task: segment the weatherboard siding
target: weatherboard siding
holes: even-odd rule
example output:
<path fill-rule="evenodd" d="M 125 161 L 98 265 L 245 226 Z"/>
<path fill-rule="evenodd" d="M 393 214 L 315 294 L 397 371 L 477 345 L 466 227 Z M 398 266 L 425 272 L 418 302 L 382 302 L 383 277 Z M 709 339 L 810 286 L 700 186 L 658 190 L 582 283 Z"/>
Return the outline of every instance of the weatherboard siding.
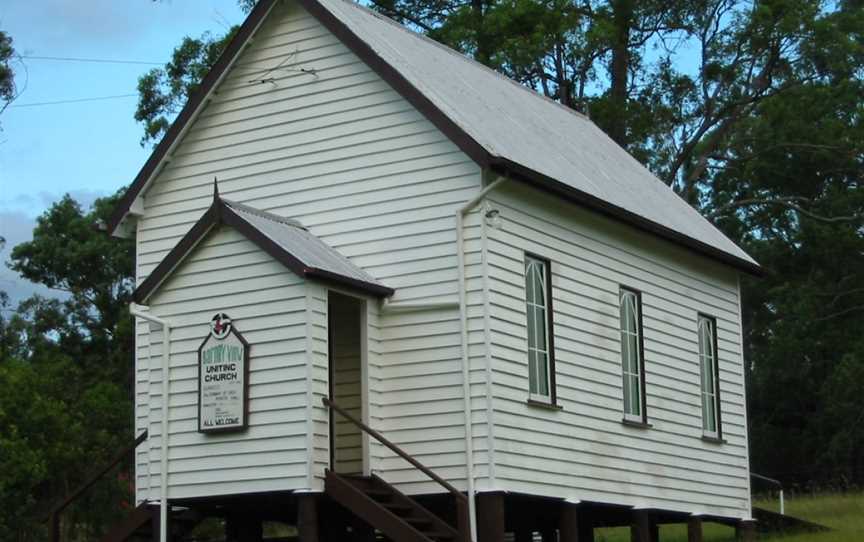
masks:
<path fill-rule="evenodd" d="M 488 198 L 502 211 L 501 229 L 484 224 L 479 207 L 466 217 L 465 236 L 471 438 L 476 488 L 743 517 L 748 513 L 747 453 L 738 312 L 739 298 L 734 272 L 630 229 L 510 182 Z M 211 204 L 214 176 L 223 197 L 300 221 L 319 238 L 396 292 L 388 305 L 366 299 L 367 423 L 460 489 L 467 488 L 459 311 L 455 308 L 406 312 L 392 310 L 401 303 L 451 302 L 458 296 L 455 211 L 482 188 L 480 168 L 386 83 L 294 2 L 279 2 L 141 199 L 144 211 L 137 224 L 137 280 L 142 282 Z M 328 393 L 327 285 L 301 280 L 239 237 L 232 252 L 221 253 L 205 284 L 202 274 L 179 270 L 152 299 L 153 313 L 179 322 L 171 353 L 180 365 L 172 370 L 171 497 L 186 497 L 282 489 L 323 489 L 324 470 L 329 464 L 329 416 L 320 399 Z M 194 353 L 214 311 L 228 311 L 252 346 L 252 368 L 260 355 L 262 372 L 252 378 L 255 400 L 248 433 L 218 436 L 195 433 L 196 380 Z M 528 407 L 523 256 L 525 249 L 553 260 L 559 412 Z M 650 430 L 621 425 L 621 369 L 618 336 L 618 285 L 642 289 Z M 137 454 L 138 499 L 159 497 L 160 330 L 139 324 L 137 348 L 136 423 L 151 430 L 150 449 Z M 695 313 L 700 310 L 718 318 L 724 437 L 729 441 L 719 446 L 701 441 Z M 368 444 L 370 469 L 407 493 L 441 492 L 440 487 L 372 439 Z"/>
<path fill-rule="evenodd" d="M 137 280 L 142 282 L 211 204 L 214 176 L 224 198 L 298 220 L 314 234 L 396 292 L 392 302 L 452 301 L 457 297 L 455 210 L 481 190 L 481 169 L 414 108 L 298 5 L 287 2 L 278 4 L 173 153 L 142 198 L 144 213 L 138 220 Z M 465 487 L 463 410 L 457 309 L 397 315 L 378 308 L 378 299 L 367 302 L 370 424 L 457 484 Z M 323 489 L 323 472 L 329 461 L 328 416 L 319 399 L 327 390 L 326 286 L 316 285 L 309 294 L 312 363 L 305 378 L 313 389 L 307 414 L 313 419 L 307 452 L 315 458 L 307 476 L 313 489 Z M 404 462 L 371 442 L 370 467 L 405 491 L 440 491 Z M 264 309 L 273 285 L 287 272 L 239 258 L 224 262 L 234 270 L 248 269 L 255 285 L 241 295 Z M 479 270 L 469 279 L 473 342 L 482 341 Z M 479 226 L 467 229 L 469 257 L 479 263 Z M 140 379 L 148 361 L 142 349 L 148 342 L 146 330 L 138 333 Z M 487 410 L 480 394 L 483 383 L 473 385 L 477 416 Z M 475 434 L 485 435 L 485 417 L 476 422 Z M 139 480 L 147 476 L 146 462 L 139 461 Z M 174 278 L 191 289 L 197 287 L 182 276 Z M 139 405 L 137 416 L 145 417 L 146 405 Z M 480 365 L 472 379 L 484 378 Z M 249 82 L 264 76 L 274 82 Z M 265 73 L 288 58 L 277 70 Z M 316 75 L 299 71 L 314 68 Z M 201 302 L 189 299 L 194 308 Z"/>
<path fill-rule="evenodd" d="M 513 182 L 489 196 L 502 218 L 500 228 L 487 227 L 495 451 L 495 478 L 498 489 L 592 501 L 739 517 L 749 516 L 749 494 L 743 371 L 740 348 L 737 278 L 735 272 Z M 558 403 L 564 408 L 553 412 L 528 405 L 527 334 L 525 316 L 524 255 L 526 251 L 551 259 Z M 623 426 L 618 294 L 621 285 L 642 291 L 648 422 L 653 426 L 647 429 Z M 724 445 L 702 441 L 698 354 L 696 327 L 698 311 L 717 317 Z"/>
<path fill-rule="evenodd" d="M 461 490 L 466 490 L 465 416 L 459 314 L 458 308 L 400 312 L 387 307 L 369 312 L 370 424 L 408 453 Z M 474 445 L 475 482 L 478 487 L 487 487 L 486 414 L 480 255 L 480 231 L 478 213 L 474 212 L 466 220 L 465 239 L 471 391 L 471 428 Z M 370 468 L 408 494 L 440 493 L 444 490 L 415 468 L 373 440 L 370 444 L 371 454 Z M 455 257 L 451 267 L 440 272 L 453 284 L 449 300 L 456 300 L 457 273 Z"/>
<path fill-rule="evenodd" d="M 308 304 L 307 282 L 292 273 L 233 229 L 224 227 L 210 233 L 181 264 L 150 300 L 151 313 L 172 322 L 168 444 L 169 497 L 174 498 L 304 488 L 308 486 L 307 437 L 307 360 L 311 358 L 307 341 Z M 248 428 L 243 431 L 220 434 L 198 433 L 198 369 L 197 350 L 209 331 L 209 323 L 213 313 L 226 311 L 250 346 L 248 399 L 249 403 Z M 153 446 L 147 467 L 154 497 L 159 495 L 161 441 L 161 368 L 161 352 L 150 351 L 151 374 L 148 397 L 150 434 Z M 161 345 L 161 334 L 155 334 L 150 341 Z"/>

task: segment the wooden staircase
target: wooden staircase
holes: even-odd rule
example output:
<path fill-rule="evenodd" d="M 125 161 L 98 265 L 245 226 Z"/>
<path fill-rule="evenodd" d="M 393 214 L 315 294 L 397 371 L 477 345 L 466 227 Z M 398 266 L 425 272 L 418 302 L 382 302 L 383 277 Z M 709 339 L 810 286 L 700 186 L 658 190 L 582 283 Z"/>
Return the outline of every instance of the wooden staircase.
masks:
<path fill-rule="evenodd" d="M 328 469 L 325 479 L 325 491 L 327 495 L 380 532 L 387 538 L 396 542 L 458 542 L 460 533 L 447 523 L 412 499 L 406 496 L 382 479 L 376 476 L 340 475 Z"/>
<path fill-rule="evenodd" d="M 337 413 L 438 484 L 452 496 L 456 509 L 456 528 L 450 525 L 412 499 L 406 496 L 378 476 L 354 476 L 340 475 L 330 470 L 325 471 L 325 492 L 334 500 L 394 542 L 470 542 L 468 498 L 448 482 L 393 443 L 325 396 L 322 400 L 323 405 Z"/>
<path fill-rule="evenodd" d="M 115 524 L 98 542 L 151 542 L 158 538 L 159 524 L 159 506 L 144 503 L 138 506 L 126 518 Z M 192 510 L 175 510 L 170 513 L 168 522 L 171 540 L 181 540 L 195 528 L 202 518 Z"/>
<path fill-rule="evenodd" d="M 100 542 L 120 542 L 140 540 L 152 540 L 153 533 L 158 529 L 158 508 L 147 504 L 142 504 L 135 508 L 128 516 L 118 523 L 113 526 L 100 540 Z M 153 521 L 154 517 L 157 518 L 157 521 Z"/>

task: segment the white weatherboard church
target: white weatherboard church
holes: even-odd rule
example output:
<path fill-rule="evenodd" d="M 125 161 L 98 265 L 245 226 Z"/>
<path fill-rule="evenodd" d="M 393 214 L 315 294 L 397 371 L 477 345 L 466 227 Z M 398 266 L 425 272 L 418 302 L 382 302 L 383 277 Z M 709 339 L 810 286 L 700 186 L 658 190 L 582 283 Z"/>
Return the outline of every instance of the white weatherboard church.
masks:
<path fill-rule="evenodd" d="M 636 541 L 655 541 L 661 523 L 688 523 L 692 540 L 700 540 L 702 520 L 737 525 L 745 538 L 752 533 L 739 274 L 761 271 L 752 259 L 585 118 L 388 19 L 345 0 L 261 0 L 138 175 L 107 227 L 112 234 L 137 240 L 135 432 L 148 434 L 135 453 L 136 520 L 113 532 L 111 540 L 129 540 L 145 532 L 154 539 L 182 541 L 187 523 L 173 520 L 181 514 L 226 518 L 227 540 L 262 541 L 262 522 L 278 521 L 295 527 L 298 541 L 391 540 L 397 542 L 530 540 L 588 542 L 598 526 L 629 525 Z"/>

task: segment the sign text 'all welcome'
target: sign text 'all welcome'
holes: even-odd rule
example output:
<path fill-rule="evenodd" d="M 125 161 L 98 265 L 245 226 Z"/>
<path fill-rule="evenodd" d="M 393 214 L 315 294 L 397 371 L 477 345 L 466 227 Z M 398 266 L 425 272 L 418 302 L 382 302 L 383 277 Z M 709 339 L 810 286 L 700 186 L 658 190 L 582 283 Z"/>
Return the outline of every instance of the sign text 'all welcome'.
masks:
<path fill-rule="evenodd" d="M 210 332 L 199 349 L 199 432 L 208 432 L 241 430 L 246 427 L 248 414 L 247 403 L 249 345 L 238 332 L 228 316 L 224 313 L 219 313 L 213 316 L 210 325 Z"/>

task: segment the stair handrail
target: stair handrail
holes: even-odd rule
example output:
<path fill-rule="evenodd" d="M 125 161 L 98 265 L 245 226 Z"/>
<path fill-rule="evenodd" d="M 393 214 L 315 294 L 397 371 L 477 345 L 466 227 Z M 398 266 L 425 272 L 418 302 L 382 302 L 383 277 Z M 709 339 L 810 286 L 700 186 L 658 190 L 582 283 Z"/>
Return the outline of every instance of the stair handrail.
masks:
<path fill-rule="evenodd" d="M 126 457 L 133 453 L 137 446 L 147 439 L 148 435 L 148 431 L 146 430 L 135 438 L 133 442 L 116 455 L 111 461 L 92 474 L 74 490 L 65 496 L 59 503 L 52 507 L 47 518 L 49 525 L 49 542 L 59 542 L 60 538 L 60 515 L 67 507 L 84 493 L 108 472 L 111 470 Z"/>
<path fill-rule="evenodd" d="M 322 403 L 336 412 L 356 426 L 374 438 L 444 488 L 455 497 L 457 506 L 457 529 L 463 541 L 469 540 L 468 498 L 456 488 L 406 452 L 390 441 L 380 433 L 367 425 L 325 396 L 322 399 Z"/>
<path fill-rule="evenodd" d="M 773 486 L 777 487 L 779 494 L 779 509 L 781 515 L 785 515 L 785 507 L 784 490 L 782 482 L 778 480 L 762 475 L 750 471 L 750 477 L 761 481 Z"/>

